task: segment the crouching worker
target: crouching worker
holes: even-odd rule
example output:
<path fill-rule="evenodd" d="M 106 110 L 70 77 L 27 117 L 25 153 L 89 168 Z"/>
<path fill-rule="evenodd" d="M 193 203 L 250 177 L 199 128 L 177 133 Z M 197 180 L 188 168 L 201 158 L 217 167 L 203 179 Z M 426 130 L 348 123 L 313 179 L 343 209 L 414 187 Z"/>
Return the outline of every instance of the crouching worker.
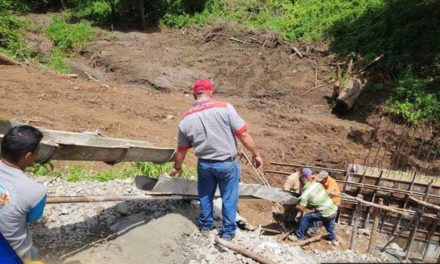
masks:
<path fill-rule="evenodd" d="M 328 172 L 323 170 L 324 171 L 320 171 L 316 179 L 316 181 L 321 183 L 324 187 L 327 193 L 331 198 L 336 205 L 339 206 L 341 202 L 341 197 L 340 199 L 341 191 L 338 184 L 335 179 L 330 176 Z"/>
<path fill-rule="evenodd" d="M 287 191 L 294 194 L 295 196 L 299 196 L 302 188 L 301 189 L 300 174 L 301 174 L 300 170 L 296 170 L 296 171 L 288 176 L 285 181 L 283 188 L 284 191 Z M 288 205 L 284 205 L 284 212 L 283 223 L 286 228 L 288 228 L 292 227 L 295 221 L 297 215 L 297 211 L 294 206 Z"/>
<path fill-rule="evenodd" d="M 0 232 L 19 257 L 23 260 L 34 260 L 38 258 L 38 250 L 33 246 L 31 234 L 28 223 L 35 222 L 42 216 L 45 204 L 46 196 L 46 191 L 44 187 L 27 176 L 24 172 L 25 168 L 31 165 L 37 158 L 40 146 L 39 145 L 43 135 L 39 130 L 31 126 L 24 125 L 11 128 L 4 136 L 1 142 L 0 185 Z"/>
<path fill-rule="evenodd" d="M 337 207 L 335 204 L 326 192 L 322 184 L 314 181 L 313 173 L 302 173 L 300 179 L 303 184 L 302 194 L 301 194 L 299 203 L 295 208 L 301 212 L 306 212 L 306 207 L 314 210 L 314 212 L 303 215 L 296 232 L 295 236 L 289 236 L 289 240 L 303 240 L 306 230 L 314 223 L 321 220 L 328 234 L 328 239 L 335 245 L 337 244 L 335 230 L 334 232 L 335 224 L 335 219 L 337 211 Z M 309 169 L 303 169 L 303 171 L 309 172 Z"/>

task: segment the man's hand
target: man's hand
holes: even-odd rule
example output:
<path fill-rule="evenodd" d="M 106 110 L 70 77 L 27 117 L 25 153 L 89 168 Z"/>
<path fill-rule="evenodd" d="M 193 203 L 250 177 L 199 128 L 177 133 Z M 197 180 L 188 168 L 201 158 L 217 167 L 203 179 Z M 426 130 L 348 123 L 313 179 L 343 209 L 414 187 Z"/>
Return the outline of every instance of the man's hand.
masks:
<path fill-rule="evenodd" d="M 298 205 L 295 205 L 295 208 L 296 210 L 304 213 L 306 210 L 306 208 L 302 206 Z"/>
<path fill-rule="evenodd" d="M 260 155 L 256 155 L 252 157 L 253 162 L 256 169 L 259 169 L 263 167 L 263 161 Z"/>
<path fill-rule="evenodd" d="M 185 158 L 187 150 L 185 149 L 180 150 L 178 149 L 175 154 L 174 159 L 175 161 L 174 166 L 172 170 L 169 174 L 171 176 L 181 176 L 182 174 L 182 168 L 183 162 Z"/>
<path fill-rule="evenodd" d="M 171 172 L 170 171 L 169 175 L 174 177 L 175 176 L 181 176 L 183 172 L 181 168 L 178 169 L 174 168 L 173 168 Z"/>

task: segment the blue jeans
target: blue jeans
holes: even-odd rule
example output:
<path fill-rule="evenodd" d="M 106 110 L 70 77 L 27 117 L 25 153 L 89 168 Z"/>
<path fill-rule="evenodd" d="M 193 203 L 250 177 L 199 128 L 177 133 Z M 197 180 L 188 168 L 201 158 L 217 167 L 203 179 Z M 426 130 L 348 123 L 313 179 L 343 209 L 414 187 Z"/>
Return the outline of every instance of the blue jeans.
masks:
<path fill-rule="evenodd" d="M 296 232 L 296 235 L 298 239 L 302 239 L 303 238 L 306 231 L 309 227 L 311 225 L 317 222 L 321 221 L 323 224 L 325 228 L 328 233 L 328 239 L 332 241 L 332 240 L 336 240 L 336 235 L 334 231 L 336 214 L 333 215 L 328 217 L 323 217 L 320 213 L 316 212 L 304 215 L 303 216 Z"/>
<path fill-rule="evenodd" d="M 199 223 L 202 229 L 211 229 L 213 226 L 213 198 L 218 184 L 222 201 L 222 214 L 223 218 L 222 227 L 222 237 L 232 237 L 235 235 L 236 225 L 236 215 L 239 195 L 238 190 L 240 175 L 240 167 L 237 161 L 223 161 L 223 162 L 199 159 L 198 164 L 198 195 L 199 197 L 201 210 L 199 218 Z"/>

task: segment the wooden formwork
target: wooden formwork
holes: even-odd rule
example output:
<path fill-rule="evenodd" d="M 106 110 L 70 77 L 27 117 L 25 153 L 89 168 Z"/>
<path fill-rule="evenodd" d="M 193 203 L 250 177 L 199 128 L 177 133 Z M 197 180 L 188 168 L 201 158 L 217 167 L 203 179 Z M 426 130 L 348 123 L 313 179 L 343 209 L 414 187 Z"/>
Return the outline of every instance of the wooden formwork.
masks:
<path fill-rule="evenodd" d="M 384 201 L 384 205 L 391 206 L 415 212 L 420 205 L 410 199 L 410 196 L 419 198 L 433 204 L 440 204 L 440 190 L 439 179 L 430 177 L 426 175 L 418 175 L 417 172 L 402 172 L 387 170 L 382 170 L 375 168 L 370 168 L 358 165 L 350 165 L 343 181 L 339 176 L 338 180 L 345 193 L 355 196 L 361 193 L 366 201 L 377 202 L 381 197 Z M 430 232 L 432 225 L 436 225 L 436 217 L 437 211 L 430 208 L 426 208 L 421 216 L 420 225 L 417 229 L 416 238 L 418 240 L 427 242 L 430 240 L 434 242 L 440 242 L 440 230 L 437 226 L 432 234 Z M 406 227 L 411 219 L 405 219 L 404 217 L 385 212 L 382 216 L 380 227 L 381 232 L 394 234 Z M 350 223 L 353 215 L 354 206 L 345 202 L 341 207 L 341 217 L 340 221 L 344 221 Z M 371 213 L 367 208 L 361 214 L 361 220 L 364 225 L 372 224 Z M 374 186 L 385 187 L 381 189 L 374 189 Z M 402 237 L 410 236 L 402 233 Z M 359 183 L 357 186 L 350 183 Z"/>
<path fill-rule="evenodd" d="M 363 200 L 376 203 L 383 199 L 383 205 L 398 208 L 409 213 L 408 217 L 384 209 L 380 212 L 378 229 L 383 233 L 389 234 L 393 237 L 399 237 L 407 240 L 406 246 L 407 258 L 414 240 L 427 244 L 440 244 L 440 214 L 435 205 L 440 205 L 440 178 L 419 174 L 415 172 L 404 172 L 381 169 L 351 164 L 346 171 L 342 170 L 310 166 L 316 170 L 327 170 L 337 181 L 343 193 L 355 197 L 361 196 Z M 350 199 L 343 199 L 340 208 L 339 223 L 345 223 L 351 225 L 355 224 L 361 227 L 371 227 L 374 222 L 372 207 L 366 206 L 360 206 L 356 212 L 357 203 Z M 267 170 L 268 173 L 283 175 L 287 175 L 291 173 L 293 168 L 303 167 L 308 165 L 276 163 L 271 163 L 271 165 L 283 167 L 285 171 L 273 170 Z M 426 246 L 421 255 L 424 261 L 428 251 Z M 422 206 L 423 202 L 434 206 Z"/>

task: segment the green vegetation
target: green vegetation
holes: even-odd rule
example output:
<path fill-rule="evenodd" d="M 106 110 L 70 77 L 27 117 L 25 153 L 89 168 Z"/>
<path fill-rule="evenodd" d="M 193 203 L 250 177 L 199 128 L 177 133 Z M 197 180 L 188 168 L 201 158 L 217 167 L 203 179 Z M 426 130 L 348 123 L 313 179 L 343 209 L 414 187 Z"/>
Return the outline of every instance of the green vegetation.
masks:
<path fill-rule="evenodd" d="M 168 173 L 172 170 L 172 163 L 156 164 L 149 162 L 136 162 L 135 165 L 136 167 L 139 171 L 141 175 L 145 175 L 153 177 L 157 177 Z M 196 174 L 194 169 L 190 168 L 185 165 L 183 165 L 182 169 L 182 173 L 181 177 L 188 178 L 192 178 Z"/>
<path fill-rule="evenodd" d="M 46 29 L 46 33 L 50 38 L 53 42 L 56 48 L 61 51 L 66 53 L 76 51 L 80 51 L 84 49 L 86 43 L 93 39 L 93 30 L 90 24 L 86 22 L 82 22 L 73 24 L 69 24 L 64 17 L 60 16 L 54 17 L 52 22 Z"/>
<path fill-rule="evenodd" d="M 94 34 L 92 26 L 87 22 L 82 22 L 71 24 L 66 21 L 66 17 L 62 16 L 55 16 L 52 22 L 45 30 L 46 35 L 52 40 L 54 47 L 51 52 L 52 54 L 51 59 L 46 63 L 50 68 L 62 73 L 66 73 L 70 72 L 70 67 L 63 59 L 71 54 L 81 52 L 85 47 L 87 43 L 93 40 Z"/>
<path fill-rule="evenodd" d="M 267 30 L 279 33 L 285 39 L 291 41 L 328 41 L 333 51 L 343 58 L 351 57 L 361 63 L 367 62 L 382 54 L 384 58 L 371 69 L 372 73 L 385 78 L 374 78 L 375 82 L 366 90 L 373 95 L 389 96 L 386 101 L 387 109 L 410 120 L 432 121 L 440 122 L 440 93 L 438 88 L 440 72 L 440 26 L 440 2 L 435 0 L 296 0 L 180 0 L 127 1 L 119 0 L 90 0 L 74 7 L 73 17 L 90 19 L 101 24 L 110 23 L 124 27 L 139 27 L 163 25 L 175 27 L 179 27 L 189 24 L 203 24 L 221 21 L 230 21 L 238 23 L 250 29 Z M 377 99 L 377 104 L 384 101 Z M 377 91 L 377 87 L 385 88 Z"/>
<path fill-rule="evenodd" d="M 14 58 L 20 59 L 26 57 L 25 51 L 25 47 L 23 38 L 22 31 L 26 24 L 26 22 L 22 19 L 17 18 L 16 16 L 9 13 L 8 11 L 12 6 L 9 1 L 0 0 L 0 51 L 5 53 Z"/>
<path fill-rule="evenodd" d="M 43 64 L 56 71 L 64 73 L 70 72 L 70 68 L 64 60 L 64 58 L 81 51 L 89 41 L 93 40 L 94 34 L 93 29 L 89 22 L 68 23 L 69 17 L 65 15 L 55 16 L 49 26 L 45 29 L 33 28 L 33 23 L 22 18 L 18 18 L 15 12 L 26 12 L 34 10 L 39 10 L 43 11 L 49 7 L 53 7 L 56 1 L 27 1 L 23 0 L 19 1 L 0 0 L 0 51 L 20 61 L 33 60 Z M 33 51 L 31 47 L 28 47 L 24 41 L 25 37 L 30 31 L 42 35 L 46 35 L 53 43 L 53 47 L 49 52 L 49 56 Z"/>
<path fill-rule="evenodd" d="M 156 164 L 149 162 L 142 162 L 126 163 L 115 165 L 111 170 L 107 170 L 96 172 L 93 171 L 94 162 L 90 162 L 79 165 L 77 164 L 71 165 L 67 165 L 62 169 L 55 168 L 53 164 L 49 163 L 45 164 L 35 164 L 26 170 L 38 176 L 59 177 L 71 182 L 86 181 L 98 181 L 103 182 L 118 179 L 126 179 L 141 175 L 149 176 L 155 178 L 169 173 L 172 169 L 172 163 Z M 195 170 L 185 166 L 183 168 L 183 175 L 178 177 L 191 178 L 195 176 Z"/>
<path fill-rule="evenodd" d="M 250 29 L 267 30 L 279 33 L 287 41 L 325 41 L 329 43 L 332 50 L 343 59 L 350 56 L 359 64 L 365 63 L 382 54 L 384 58 L 370 69 L 375 82 L 366 90 L 372 95 L 378 95 L 376 103 L 383 103 L 382 97 L 389 97 L 385 100 L 389 111 L 394 112 L 412 121 L 418 120 L 440 122 L 440 90 L 440 26 L 440 1 L 436 0 L 253 0 L 85 0 L 78 1 L 68 0 L 22 0 L 18 1 L 0 0 L 0 48 L 15 58 L 22 59 L 29 56 L 39 58 L 34 54 L 29 55 L 23 42 L 23 32 L 26 28 L 26 22 L 12 15 L 11 10 L 22 12 L 56 10 L 68 10 L 65 18 L 57 17 L 45 32 L 53 41 L 55 46 L 50 59 L 38 60 L 62 72 L 69 71 L 62 58 L 79 50 L 92 39 L 93 31 L 89 23 L 81 22 L 84 18 L 94 24 L 126 29 L 165 26 L 179 27 L 189 24 L 203 24 L 219 22 L 234 22 Z M 80 22 L 73 25 L 69 22 Z"/>

